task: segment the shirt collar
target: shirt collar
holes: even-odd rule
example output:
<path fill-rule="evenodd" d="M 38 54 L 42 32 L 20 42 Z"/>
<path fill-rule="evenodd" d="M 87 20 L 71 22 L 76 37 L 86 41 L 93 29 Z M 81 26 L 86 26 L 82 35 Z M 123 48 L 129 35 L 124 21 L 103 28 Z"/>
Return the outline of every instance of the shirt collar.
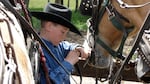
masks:
<path fill-rule="evenodd" d="M 58 46 L 53 45 L 52 42 L 49 41 L 43 38 L 42 39 L 46 44 L 46 45 L 56 48 Z"/>

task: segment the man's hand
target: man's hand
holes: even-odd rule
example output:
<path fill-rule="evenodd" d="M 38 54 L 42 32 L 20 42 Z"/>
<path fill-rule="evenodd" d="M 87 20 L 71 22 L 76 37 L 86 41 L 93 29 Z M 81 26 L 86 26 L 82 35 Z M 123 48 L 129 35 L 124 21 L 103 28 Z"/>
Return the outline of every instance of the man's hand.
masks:
<path fill-rule="evenodd" d="M 67 61 L 73 65 L 77 63 L 79 60 L 80 52 L 77 50 L 72 50 L 72 52 L 71 50 L 65 59 Z"/>
<path fill-rule="evenodd" d="M 91 49 L 89 48 L 90 49 L 86 49 L 83 47 L 77 47 L 74 49 L 80 52 L 81 59 L 84 59 L 88 58 L 91 53 Z"/>

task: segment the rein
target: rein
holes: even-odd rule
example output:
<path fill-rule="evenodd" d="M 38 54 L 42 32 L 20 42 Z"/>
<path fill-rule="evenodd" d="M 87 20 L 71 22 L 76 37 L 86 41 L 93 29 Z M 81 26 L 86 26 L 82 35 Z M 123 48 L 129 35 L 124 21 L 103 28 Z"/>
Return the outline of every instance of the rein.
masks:
<path fill-rule="evenodd" d="M 22 9 L 23 11 L 26 19 L 29 23 L 30 25 L 31 23 L 31 21 L 26 7 L 23 0 L 19 0 L 20 5 L 21 3 Z"/>
<path fill-rule="evenodd" d="M 99 44 L 106 50 L 114 57 L 117 57 L 123 60 L 126 58 L 123 56 L 122 55 L 124 45 L 129 33 L 131 32 L 134 27 L 134 25 L 130 23 L 128 19 L 120 14 L 112 5 L 110 0 L 104 0 L 99 11 L 99 8 L 98 10 L 99 6 L 97 6 L 97 8 L 95 10 L 92 18 L 95 18 L 93 19 L 92 19 L 92 23 L 96 23 L 91 25 L 92 26 L 93 26 L 94 33 L 94 37 L 95 41 Z M 108 16 L 110 21 L 112 22 L 112 23 L 118 30 L 123 32 L 123 35 L 122 40 L 120 46 L 117 51 L 115 51 L 102 41 L 98 36 L 98 23 L 101 22 L 103 16 L 105 12 L 108 12 L 109 16 Z M 125 27 L 122 22 L 123 21 L 124 21 L 130 24 L 132 25 L 129 27 Z M 98 12 L 96 11 L 97 9 L 98 11 Z M 96 17 L 96 21 L 95 19 Z"/>

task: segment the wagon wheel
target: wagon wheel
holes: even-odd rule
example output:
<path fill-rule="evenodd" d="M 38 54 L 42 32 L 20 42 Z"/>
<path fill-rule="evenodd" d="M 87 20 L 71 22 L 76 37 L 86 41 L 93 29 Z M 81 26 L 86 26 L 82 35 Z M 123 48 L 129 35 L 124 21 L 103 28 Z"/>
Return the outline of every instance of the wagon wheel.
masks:
<path fill-rule="evenodd" d="M 141 29 L 138 34 L 135 40 L 132 48 L 129 54 L 125 59 L 122 64 L 120 68 L 112 78 L 110 81 L 110 84 L 116 84 L 117 81 L 120 76 L 120 75 L 122 72 L 125 66 L 129 61 L 132 57 L 132 56 L 139 46 L 139 42 L 140 43 L 145 30 L 148 30 L 150 26 L 149 21 L 150 23 L 150 10 L 149 13 L 148 13 L 146 18 L 144 22 L 143 23 L 145 24 L 143 24 Z"/>

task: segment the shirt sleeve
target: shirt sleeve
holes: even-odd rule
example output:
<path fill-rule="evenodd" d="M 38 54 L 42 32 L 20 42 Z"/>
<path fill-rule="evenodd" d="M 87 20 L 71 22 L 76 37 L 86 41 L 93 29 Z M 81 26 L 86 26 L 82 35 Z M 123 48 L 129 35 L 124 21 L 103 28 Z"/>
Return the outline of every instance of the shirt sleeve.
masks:
<path fill-rule="evenodd" d="M 74 65 L 72 65 L 68 62 L 64 60 L 62 63 L 62 64 L 64 67 L 63 69 L 62 66 L 60 66 L 54 70 L 49 73 L 49 74 L 51 78 L 55 83 L 56 84 L 62 84 L 64 81 L 65 84 L 70 81 L 69 77 L 71 73 L 72 72 L 74 67 L 72 66 Z M 65 67 L 66 70 L 64 70 Z"/>
<path fill-rule="evenodd" d="M 71 43 L 67 41 L 63 41 L 65 42 L 62 42 L 62 46 L 66 49 L 64 50 L 73 50 L 77 47 L 82 45 L 75 43 Z"/>

